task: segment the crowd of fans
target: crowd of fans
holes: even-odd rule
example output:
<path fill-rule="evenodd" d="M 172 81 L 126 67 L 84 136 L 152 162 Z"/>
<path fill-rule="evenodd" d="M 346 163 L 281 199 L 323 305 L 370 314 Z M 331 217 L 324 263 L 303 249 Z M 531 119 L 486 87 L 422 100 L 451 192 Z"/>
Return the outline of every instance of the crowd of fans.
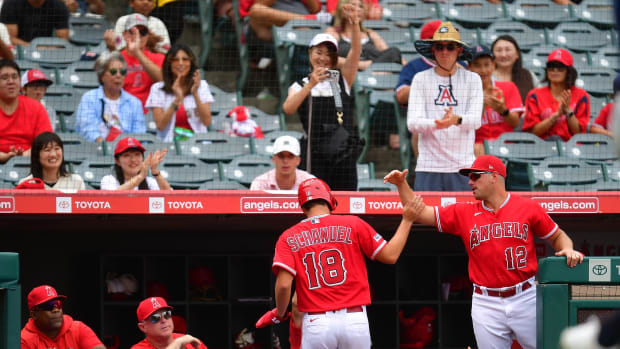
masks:
<path fill-rule="evenodd" d="M 314 19 L 332 25 L 309 42 L 309 75 L 291 84 L 282 106 L 284 114 L 298 114 L 306 134 L 299 147 L 273 147 L 286 152 L 273 152 L 274 173 L 260 179 L 270 187 L 293 189 L 303 168 L 303 178 L 313 175 L 323 179 L 335 190 L 357 190 L 356 161 L 364 145 L 357 135 L 356 113 L 352 90 L 357 72 L 382 62 L 403 64 L 400 79 L 394 91 L 396 100 L 407 109 L 407 123 L 416 160 L 416 190 L 470 190 L 456 171 L 484 152 L 483 141 L 496 139 L 505 132 L 525 131 L 549 141 L 568 141 L 574 134 L 588 132 L 612 136 L 610 116 L 614 103 L 609 103 L 592 124 L 589 93 L 575 85 L 579 73 L 568 50 L 558 48 L 549 54 L 542 81 L 522 66 L 523 58 L 517 39 L 502 34 L 489 46 L 468 46 L 450 22 L 432 21 L 424 25 L 415 46 L 420 57 L 407 62 L 398 48 L 389 46 L 379 32 L 364 27 L 364 20 L 381 18 L 382 5 L 375 1 L 352 0 L 328 1 L 324 10 L 320 1 L 240 0 L 239 13 L 249 17 L 248 40 L 270 41 L 273 25 L 280 26 L 292 19 Z M 157 166 L 164 160 L 166 150 L 148 155 L 138 141 L 122 134 L 146 132 L 146 113 L 152 113 L 157 137 L 164 142 L 182 141 L 209 130 L 213 121 L 211 105 L 215 100 L 208 83 L 202 79 L 196 56 L 188 46 L 177 42 L 183 29 L 184 0 L 128 0 L 132 13 L 118 18 L 113 30 L 107 30 L 101 39 L 108 51 L 99 54 L 94 67 L 100 86 L 83 94 L 75 115 L 75 132 L 90 142 L 119 142 L 114 152 L 115 170 L 101 182 L 101 189 L 169 189 L 170 185 L 159 173 Z M 69 16 L 74 13 L 104 14 L 104 0 L 4 0 L 0 13 L 0 162 L 5 163 L 14 156 L 32 156 L 31 174 L 22 180 L 41 179 L 45 188 L 71 190 L 84 189 L 84 183 L 68 172 L 63 159 L 63 141 L 52 133 L 57 124 L 55 108 L 45 105 L 45 93 L 53 82 L 39 69 L 23 71 L 13 60 L 16 47 L 29 45 L 34 38 L 54 36 L 69 40 Z M 219 15 L 230 14 L 231 9 L 225 0 L 215 3 Z M 119 150 L 119 146 L 128 142 L 135 146 Z"/>

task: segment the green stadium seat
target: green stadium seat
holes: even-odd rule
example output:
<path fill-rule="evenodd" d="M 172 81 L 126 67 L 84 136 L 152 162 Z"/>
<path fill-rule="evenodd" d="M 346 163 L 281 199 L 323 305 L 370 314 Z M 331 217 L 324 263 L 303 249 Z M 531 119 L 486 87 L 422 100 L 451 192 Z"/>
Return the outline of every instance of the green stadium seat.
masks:
<path fill-rule="evenodd" d="M 378 179 L 375 178 L 371 179 L 358 179 L 358 183 L 357 188 L 358 191 L 395 191 L 397 190 L 396 186 L 389 183 L 384 183 L 382 179 Z"/>
<path fill-rule="evenodd" d="M 600 165 L 592 165 L 583 161 L 561 157 L 556 157 L 543 160 L 538 165 L 528 164 L 528 170 L 531 175 L 532 190 L 541 190 L 546 191 L 548 185 L 555 184 L 584 185 L 587 184 L 593 184 L 600 180 L 604 179 L 602 168 Z"/>
<path fill-rule="evenodd" d="M 440 6 L 442 15 L 447 19 L 460 23 L 469 27 L 476 26 L 483 26 L 485 27 L 499 20 L 505 19 L 506 15 L 502 4 L 493 4 L 485 0 L 454 0 Z"/>
<path fill-rule="evenodd" d="M 374 168 L 374 164 L 375 163 L 372 162 L 368 163 L 360 163 L 356 164 L 358 182 L 359 180 L 370 179 L 374 179 L 375 177 Z"/>
<path fill-rule="evenodd" d="M 94 70 L 94 61 L 80 61 L 71 64 L 67 69 L 61 72 L 61 78 L 64 84 L 72 87 L 86 89 L 93 89 L 98 88 L 100 84 L 97 75 Z"/>
<path fill-rule="evenodd" d="M 69 40 L 76 45 L 96 45 L 102 42 L 105 31 L 110 28 L 110 26 L 103 15 L 88 14 L 73 14 L 69 16 Z"/>
<path fill-rule="evenodd" d="M 47 90 L 44 98 L 46 105 L 52 107 L 59 113 L 70 114 L 74 113 L 77 109 L 81 99 L 81 95 L 79 91 L 69 86 L 51 85 Z M 71 125 L 73 128 L 75 125 Z"/>
<path fill-rule="evenodd" d="M 72 164 L 79 164 L 90 158 L 104 155 L 104 143 L 92 143 L 75 133 L 61 133 L 57 132 L 56 134 L 60 137 L 63 142 L 63 146 L 64 150 L 63 154 L 66 162 Z"/>
<path fill-rule="evenodd" d="M 484 31 L 484 29 L 476 28 L 467 28 L 462 26 L 458 24 L 455 24 L 455 28 L 458 30 L 462 41 L 466 43 L 471 47 L 479 45 L 481 42 L 481 31 Z"/>
<path fill-rule="evenodd" d="M 558 49 L 558 47 L 551 45 L 543 45 L 536 47 L 532 48 L 530 52 L 526 53 L 522 53 L 522 62 L 524 67 L 528 68 L 541 69 L 545 68 L 548 56 L 554 50 Z M 579 71 L 581 68 L 590 66 L 588 53 L 570 52 L 573 57 L 575 67 Z"/>
<path fill-rule="evenodd" d="M 41 66 L 48 67 L 66 67 L 72 63 L 79 61 L 81 56 L 85 51 L 85 47 L 78 47 L 61 38 L 53 37 L 39 37 L 32 40 L 29 46 L 26 46 L 23 51 L 24 59 L 39 63 Z"/>
<path fill-rule="evenodd" d="M 485 153 L 505 159 L 520 159 L 539 160 L 560 155 L 557 142 L 548 142 L 544 141 L 535 135 L 528 132 L 508 132 L 501 135 L 493 141 L 484 140 Z"/>
<path fill-rule="evenodd" d="M 582 21 L 587 22 L 601 28 L 612 28 L 615 24 L 613 0 L 586 0 L 588 1 L 583 1 L 575 7 L 575 15 Z"/>
<path fill-rule="evenodd" d="M 564 192 L 593 191 L 620 191 L 620 182 L 607 182 L 599 180 L 592 184 L 575 185 L 573 184 L 552 184 L 547 187 L 549 192 Z"/>
<path fill-rule="evenodd" d="M 197 134 L 188 140 L 176 142 L 177 146 L 178 154 L 195 156 L 205 162 L 210 163 L 221 161 L 228 162 L 237 156 L 250 154 L 251 150 L 250 142 L 248 138 L 236 137 L 229 136 L 222 133 L 210 132 L 205 134 Z"/>
<path fill-rule="evenodd" d="M 376 32 L 382 37 L 388 46 L 403 43 L 412 43 L 413 41 L 410 30 L 407 28 L 399 27 L 393 22 L 385 20 L 365 20 L 363 24 L 365 28 L 374 30 Z"/>
<path fill-rule="evenodd" d="M 551 42 L 555 45 L 575 51 L 587 51 L 594 52 L 604 47 L 612 44 L 612 39 L 610 31 L 600 30 L 590 24 L 581 22 L 562 22 L 551 33 Z"/>
<path fill-rule="evenodd" d="M 152 110 L 149 110 L 145 115 L 146 132 L 150 134 L 156 135 L 157 133 L 157 127 L 155 122 L 153 118 L 153 114 Z"/>
<path fill-rule="evenodd" d="M 6 182 L 2 180 L 0 180 L 0 189 L 14 189 L 16 185 L 10 182 Z M 2 169 L 2 165 L 0 165 L 0 172 Z"/>
<path fill-rule="evenodd" d="M 5 164 L 0 166 L 0 180 L 12 184 L 14 187 L 19 181 L 19 180 L 29 175 L 30 173 L 30 165 L 31 161 L 30 156 L 15 156 L 8 160 Z"/>
<path fill-rule="evenodd" d="M 247 190 L 250 188 L 247 186 L 245 186 L 239 182 L 235 181 L 221 180 L 216 180 L 212 181 L 209 181 L 202 184 L 198 189 L 201 190 Z"/>
<path fill-rule="evenodd" d="M 560 154 L 569 158 L 591 161 L 603 161 L 614 160 L 618 158 L 615 149 L 616 147 L 613 139 L 607 136 L 601 134 L 583 133 L 572 135 L 571 139 L 564 143 L 561 143 Z"/>
<path fill-rule="evenodd" d="M 559 23 L 576 20 L 572 13 L 570 6 L 557 4 L 551 1 L 543 0 L 517 0 L 510 4 L 507 5 L 508 13 L 513 19 L 517 21 L 530 23 L 534 25 L 538 25 L 550 27 L 554 26 Z M 520 45 L 522 44 L 518 41 Z"/>
<path fill-rule="evenodd" d="M 70 114 L 66 113 L 57 113 L 57 123 L 59 124 L 60 128 L 56 129 L 66 133 L 70 133 L 75 132 L 76 124 L 76 114 L 75 112 Z"/>
<path fill-rule="evenodd" d="M 263 139 L 255 139 L 253 153 L 260 155 L 267 156 L 271 157 L 273 152 L 273 144 L 277 138 L 284 135 L 288 135 L 293 137 L 297 139 L 301 142 L 304 135 L 302 132 L 296 131 L 273 131 L 265 134 Z"/>
<path fill-rule="evenodd" d="M 577 87 L 585 89 L 590 94 L 598 96 L 606 96 L 613 93 L 613 81 L 617 74 L 613 69 L 597 67 L 588 67 L 586 68 L 581 68 L 578 72 L 578 77 L 575 83 Z"/>
<path fill-rule="evenodd" d="M 205 182 L 214 180 L 214 175 L 213 168 L 209 168 L 205 163 L 194 157 L 189 156 L 171 155 L 167 155 L 159 166 L 161 174 L 170 184 L 175 189 L 197 189 Z M 219 173 L 217 178 L 219 180 Z"/>
<path fill-rule="evenodd" d="M 385 0 L 381 2 L 384 7 L 383 18 L 390 21 L 407 23 L 412 26 L 419 27 L 431 20 L 441 18 L 439 8 L 436 3 L 427 3 L 416 0 Z"/>
<path fill-rule="evenodd" d="M 212 113 L 217 112 L 220 114 L 225 114 L 229 112 L 232 108 L 238 105 L 238 98 L 236 94 L 224 91 L 218 87 L 212 84 L 209 84 L 209 88 L 215 100 L 215 102 L 210 105 Z"/>
<path fill-rule="evenodd" d="M 113 156 L 99 156 L 90 158 L 78 165 L 73 167 L 75 173 L 80 175 L 85 182 L 87 184 L 97 189 L 100 189 L 102 178 L 107 175 L 114 175 L 114 167 L 115 161 Z"/>
<path fill-rule="evenodd" d="M 510 21 L 500 21 L 492 24 L 485 30 L 481 31 L 481 42 L 489 46 L 490 47 L 495 39 L 500 36 L 505 34 L 513 36 L 519 44 L 519 45 L 522 50 L 528 51 L 537 46 L 544 45 L 547 41 L 544 30 L 538 29 L 533 29 L 523 23 Z"/>
<path fill-rule="evenodd" d="M 620 69 L 620 52 L 615 45 L 611 46 L 604 47 L 592 54 L 592 60 L 593 66 L 600 66 L 600 67 L 613 69 L 618 72 Z"/>
<path fill-rule="evenodd" d="M 620 161 L 617 160 L 612 162 L 603 164 L 604 171 L 605 177 L 607 181 L 620 182 Z"/>
<path fill-rule="evenodd" d="M 228 164 L 224 166 L 223 177 L 231 181 L 236 181 L 249 187 L 253 179 L 275 167 L 274 166 L 270 157 L 254 154 L 249 154 L 236 157 Z"/>
<path fill-rule="evenodd" d="M 40 69 L 40 65 L 36 62 L 22 59 L 16 59 L 14 60 L 17 65 L 18 65 L 20 69 L 20 73 L 22 74 L 26 71 L 32 69 Z"/>
<path fill-rule="evenodd" d="M 591 120 L 589 121 L 593 122 L 596 118 L 600 112 L 609 102 L 608 98 L 606 96 L 600 97 L 598 97 L 590 96 L 590 100 Z M 588 133 L 589 131 L 589 127 L 587 131 Z"/>

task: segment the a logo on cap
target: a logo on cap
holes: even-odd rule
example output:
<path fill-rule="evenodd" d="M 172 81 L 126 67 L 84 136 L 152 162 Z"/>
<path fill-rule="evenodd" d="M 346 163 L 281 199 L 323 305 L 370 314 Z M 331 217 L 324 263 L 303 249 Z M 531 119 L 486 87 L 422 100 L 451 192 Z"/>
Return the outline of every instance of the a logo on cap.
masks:
<path fill-rule="evenodd" d="M 562 57 L 562 52 L 561 50 L 557 50 L 555 54 L 555 58 L 561 59 Z"/>
<path fill-rule="evenodd" d="M 153 297 L 152 299 L 151 297 L 151 302 L 154 310 L 155 309 L 160 308 L 161 306 L 157 299 Z"/>
<path fill-rule="evenodd" d="M 55 292 L 54 291 L 51 287 L 47 286 L 45 287 L 46 293 L 46 295 L 49 296 L 55 296 Z"/>
<path fill-rule="evenodd" d="M 448 27 L 444 26 L 442 27 L 440 27 L 438 31 L 440 33 L 447 33 L 449 31 Z"/>
<path fill-rule="evenodd" d="M 476 52 L 482 52 L 483 50 L 481 46 L 477 46 L 476 48 Z"/>
<path fill-rule="evenodd" d="M 489 169 L 494 169 L 493 165 L 489 164 Z"/>

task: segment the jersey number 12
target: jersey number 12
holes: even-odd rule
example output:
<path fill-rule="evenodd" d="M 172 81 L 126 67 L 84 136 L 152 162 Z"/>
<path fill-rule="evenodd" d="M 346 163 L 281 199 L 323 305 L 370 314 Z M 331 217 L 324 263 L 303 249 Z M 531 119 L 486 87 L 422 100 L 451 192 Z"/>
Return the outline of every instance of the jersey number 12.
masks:
<path fill-rule="evenodd" d="M 314 251 L 305 254 L 302 261 L 304 263 L 309 285 L 309 289 L 314 289 L 321 288 L 322 285 L 329 286 L 336 286 L 342 284 L 346 279 L 346 274 L 347 272 L 344 266 L 344 259 L 342 253 L 337 249 L 328 249 L 320 252 L 317 259 Z"/>
<path fill-rule="evenodd" d="M 527 250 L 525 246 L 521 245 L 514 248 L 514 254 L 512 247 L 506 248 L 505 251 L 507 270 L 511 270 L 518 269 L 524 269 L 527 265 Z"/>

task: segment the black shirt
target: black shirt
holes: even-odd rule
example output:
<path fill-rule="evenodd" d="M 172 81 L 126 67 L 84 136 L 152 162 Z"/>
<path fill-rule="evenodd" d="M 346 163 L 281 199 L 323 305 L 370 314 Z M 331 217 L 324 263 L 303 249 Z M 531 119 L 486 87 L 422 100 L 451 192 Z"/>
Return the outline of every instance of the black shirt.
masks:
<path fill-rule="evenodd" d="M 46 0 L 40 8 L 33 8 L 27 0 L 5 0 L 0 13 L 0 22 L 7 24 L 14 24 L 18 25 L 18 38 L 28 42 L 37 37 L 46 37 L 55 36 L 55 30 L 68 28 L 68 19 L 69 13 L 66 6 L 62 0 Z"/>

